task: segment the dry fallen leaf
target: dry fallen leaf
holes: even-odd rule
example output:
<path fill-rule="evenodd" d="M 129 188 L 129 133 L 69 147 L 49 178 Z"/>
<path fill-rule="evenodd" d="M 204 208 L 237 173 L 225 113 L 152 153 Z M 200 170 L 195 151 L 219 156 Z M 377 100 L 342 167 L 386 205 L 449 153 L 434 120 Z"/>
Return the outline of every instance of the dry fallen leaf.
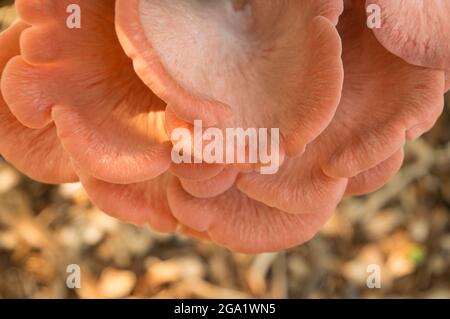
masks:
<path fill-rule="evenodd" d="M 154 287 L 173 282 L 177 282 L 194 278 L 203 278 L 205 274 L 205 268 L 202 262 L 197 257 L 181 257 L 163 261 L 158 261 L 150 262 L 147 269 L 146 280 L 149 286 Z"/>

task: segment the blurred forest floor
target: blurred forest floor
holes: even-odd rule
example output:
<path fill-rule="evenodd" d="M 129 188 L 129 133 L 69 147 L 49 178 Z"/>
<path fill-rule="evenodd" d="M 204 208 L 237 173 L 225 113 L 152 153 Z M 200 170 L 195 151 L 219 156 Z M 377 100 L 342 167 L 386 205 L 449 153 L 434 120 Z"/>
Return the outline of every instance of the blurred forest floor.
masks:
<path fill-rule="evenodd" d="M 402 170 L 393 181 L 379 191 L 369 196 L 347 199 L 340 206 L 332 219 L 313 240 L 299 247 L 282 252 L 252 256 L 232 253 L 213 244 L 176 235 L 157 234 L 148 229 L 123 224 L 107 216 L 91 205 L 79 184 L 50 186 L 37 183 L 25 177 L 0 159 L 0 297 L 69 298 L 151 297 L 156 298 L 241 298 L 254 297 L 307 298 L 336 297 L 351 298 L 402 297 L 450 298 L 450 96 L 444 114 L 434 129 L 423 138 L 407 145 L 407 158 Z M 66 286 L 68 264 L 79 264 L 82 270 L 81 289 L 70 290 Z M 366 285 L 368 264 L 380 264 L 382 276 L 381 289 L 369 289 Z M 10 23 L 14 16 L 12 1 L 0 1 L 0 29 Z"/>

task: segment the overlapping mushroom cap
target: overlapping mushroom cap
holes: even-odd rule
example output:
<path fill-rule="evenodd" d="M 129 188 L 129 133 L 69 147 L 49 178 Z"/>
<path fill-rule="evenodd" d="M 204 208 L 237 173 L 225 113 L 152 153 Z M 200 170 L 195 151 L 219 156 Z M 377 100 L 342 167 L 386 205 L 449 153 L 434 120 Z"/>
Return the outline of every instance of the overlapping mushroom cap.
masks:
<path fill-rule="evenodd" d="M 418 137 L 433 126 L 443 107 L 442 96 L 449 88 L 450 41 L 448 37 L 450 8 L 445 1 L 361 0 L 243 0 L 179 0 L 71 0 L 16 0 L 21 20 L 0 36 L 0 62 L 2 98 L 0 102 L 0 153 L 19 169 L 35 179 L 50 183 L 81 181 L 93 202 L 106 212 L 127 222 L 148 223 L 158 231 L 174 231 L 177 227 L 185 233 L 211 240 L 235 250 L 246 252 L 272 251 L 294 246 L 311 238 L 329 218 L 344 194 L 364 194 L 383 186 L 401 167 L 405 139 Z M 275 174 L 261 175 L 256 165 L 209 163 L 175 165 L 171 160 L 171 132 L 180 126 L 192 131 L 195 120 L 202 120 L 206 127 L 227 128 L 279 128 L 281 133 L 280 166 Z M 80 5 L 82 20 L 81 30 L 65 27 L 68 5 Z M 367 5 L 376 5 L 381 11 L 381 29 L 369 29 L 366 23 Z"/>
<path fill-rule="evenodd" d="M 170 144 L 164 129 L 164 112 L 165 104 L 150 91 L 135 74 L 131 63 L 120 46 L 114 31 L 114 1 L 79 1 L 83 11 L 83 29 L 74 31 L 65 27 L 67 15 L 66 7 L 74 1 L 17 1 L 17 8 L 20 16 L 29 26 L 20 34 L 20 51 L 6 53 L 5 62 L 10 59 L 2 74 L 2 94 L 6 102 L 2 104 L 2 111 L 9 116 L 3 119 L 1 126 L 5 131 L 0 147 L 3 155 L 28 175 L 42 181 L 57 183 L 81 180 L 94 203 L 110 214 L 133 223 L 149 223 L 156 229 L 162 231 L 174 231 L 177 224 L 168 207 L 165 192 L 168 176 L 164 173 L 170 165 Z M 19 36 L 18 27 L 14 26 L 4 33 L 2 47 L 17 47 Z M 27 144 L 18 144 L 20 135 L 27 139 Z"/>

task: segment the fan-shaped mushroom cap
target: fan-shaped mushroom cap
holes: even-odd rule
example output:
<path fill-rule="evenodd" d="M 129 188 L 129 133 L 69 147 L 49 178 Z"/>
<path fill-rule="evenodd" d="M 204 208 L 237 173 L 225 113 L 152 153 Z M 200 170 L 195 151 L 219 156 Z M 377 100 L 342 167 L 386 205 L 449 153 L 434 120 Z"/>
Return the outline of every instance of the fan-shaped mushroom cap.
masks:
<path fill-rule="evenodd" d="M 21 39 L 22 55 L 9 63 L 3 75 L 2 88 L 5 99 L 14 115 L 26 126 L 32 128 L 45 128 L 52 122 L 56 126 L 59 139 L 73 160 L 91 175 L 101 180 L 116 183 L 132 183 L 146 181 L 163 173 L 169 168 L 171 146 L 164 129 L 164 114 L 165 104 L 152 93 L 134 73 L 131 60 L 125 55 L 117 39 L 114 29 L 114 0 L 79 0 L 75 1 L 29 0 L 17 0 L 18 14 L 32 26 L 23 32 Z M 66 26 L 67 6 L 80 5 L 82 14 L 82 29 L 71 29 Z"/>
<path fill-rule="evenodd" d="M 117 4 L 117 31 L 122 44 L 128 55 L 133 58 L 136 71 L 146 84 L 161 98 L 170 105 L 180 118 L 190 123 L 201 119 L 206 127 L 214 126 L 236 128 L 280 128 L 286 153 L 293 155 L 299 154 L 331 121 L 339 100 L 342 83 L 341 46 L 335 25 L 342 10 L 342 2 L 333 0 L 279 1 L 250 0 L 237 5 L 231 0 L 208 1 L 190 0 L 175 1 L 165 0 L 161 1 L 119 0 Z"/>
<path fill-rule="evenodd" d="M 19 122 L 11 112 L 2 97 L 5 92 L 3 89 L 0 93 L 0 154 L 8 161 L 31 178 L 47 183 L 56 183 L 73 182 L 78 179 L 71 166 L 69 158 L 61 146 L 57 138 L 54 125 L 50 124 L 41 129 L 33 129 L 26 127 Z M 4 68 L 9 61 L 20 54 L 19 42 L 19 38 L 22 32 L 29 27 L 22 20 L 13 25 L 7 30 L 0 34 L 0 77 L 2 77 Z"/>
<path fill-rule="evenodd" d="M 373 29 L 374 34 L 383 46 L 392 53 L 400 57 L 410 64 L 432 68 L 450 70 L 450 2 L 446 0 L 366 0 L 367 5 L 378 5 L 381 15 L 381 27 Z"/>

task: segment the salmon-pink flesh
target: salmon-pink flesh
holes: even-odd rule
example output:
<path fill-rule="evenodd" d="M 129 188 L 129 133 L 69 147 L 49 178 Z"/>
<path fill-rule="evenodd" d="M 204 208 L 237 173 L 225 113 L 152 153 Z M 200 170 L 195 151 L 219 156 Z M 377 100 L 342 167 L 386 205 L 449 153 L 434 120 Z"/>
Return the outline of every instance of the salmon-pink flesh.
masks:
<path fill-rule="evenodd" d="M 342 83 L 341 47 L 339 38 L 334 26 L 342 9 L 342 2 L 332 0 L 276 1 L 251 0 L 237 3 L 229 0 L 209 1 L 188 0 L 176 1 L 165 0 L 161 1 L 119 0 L 117 4 L 117 30 L 122 44 L 129 56 L 133 58 L 136 71 L 146 84 L 160 97 L 165 100 L 180 118 L 191 123 L 195 120 L 203 120 L 206 127 L 212 126 L 242 128 L 280 128 L 284 148 L 289 155 L 298 155 L 328 124 L 332 118 L 339 100 Z"/>
<path fill-rule="evenodd" d="M 324 166 L 324 171 L 331 176 L 352 176 L 378 164 L 391 156 L 402 147 L 407 131 L 418 126 L 423 130 L 430 128 L 422 123 L 434 123 L 442 112 L 443 105 L 444 75 L 442 71 L 413 66 L 396 57 L 383 48 L 366 25 L 365 9 L 361 1 L 352 1 L 353 5 L 346 8 L 338 27 L 344 45 L 343 60 L 346 74 L 342 98 L 336 116 L 328 129 L 336 147 L 328 163 Z M 416 134 L 424 132 L 419 130 Z"/>
<path fill-rule="evenodd" d="M 381 27 L 372 29 L 380 43 L 387 49 L 407 62 L 415 65 L 446 70 L 450 70 L 450 2 L 445 0 L 367 0 L 365 4 L 378 6 L 381 17 Z M 368 10 L 369 14 L 373 15 L 374 11 Z"/>
<path fill-rule="evenodd" d="M 2 87 L 5 99 L 15 116 L 25 125 L 32 128 L 42 128 L 53 122 L 64 148 L 75 162 L 91 175 L 103 181 L 120 184 L 142 182 L 162 174 L 170 165 L 170 143 L 164 129 L 164 114 L 165 104 L 152 93 L 135 74 L 131 61 L 124 53 L 117 39 L 114 29 L 114 0 L 53 1 L 49 0 L 18 0 L 16 4 L 19 15 L 32 26 L 22 34 L 21 41 L 22 56 L 15 59 L 8 65 L 3 76 Z M 81 7 L 81 29 L 71 29 L 66 26 L 67 8 L 71 3 Z"/>
<path fill-rule="evenodd" d="M 77 177 L 73 171 L 68 157 L 62 148 L 57 138 L 54 125 L 50 124 L 41 129 L 31 129 L 21 124 L 14 116 L 1 96 L 4 92 L 2 91 L 0 95 L 0 154 L 8 161 L 27 175 L 36 180 L 46 183 L 56 183 L 73 182 L 77 180 Z M 4 68 L 9 60 L 20 54 L 19 41 L 20 34 L 28 27 L 24 22 L 18 21 L 7 30 L 0 34 L 0 77 L 1 79 Z"/>
<path fill-rule="evenodd" d="M 332 207 L 339 199 L 341 188 L 336 187 L 333 194 L 323 183 L 316 182 L 325 180 L 320 172 L 323 171 L 330 176 L 345 178 L 350 178 L 347 193 L 361 194 L 382 187 L 398 170 L 402 161 L 402 148 L 406 137 L 412 137 L 430 128 L 442 111 L 443 102 L 442 98 L 443 76 L 442 71 L 428 70 L 410 65 L 386 51 L 366 27 L 363 7 L 359 4 L 347 9 L 342 18 L 339 27 L 344 44 L 343 60 L 347 71 L 342 100 L 334 120 L 318 140 L 310 145 L 302 158 L 289 160 L 277 175 L 271 176 L 262 176 L 258 174 L 243 174 L 238 179 L 238 188 L 249 196 L 270 206 L 294 213 L 308 212 L 317 207 Z M 324 193 L 337 195 L 325 199 Z M 195 194 L 191 187 L 188 192 Z"/>
<path fill-rule="evenodd" d="M 13 59 L 8 66 L 10 79 L 6 79 L 7 94 L 12 100 L 18 91 L 15 85 L 21 86 L 26 84 L 37 85 L 39 92 L 66 94 L 67 105 L 52 106 L 52 117 L 56 119 L 41 129 L 31 129 L 20 124 L 1 100 L 0 117 L 5 124 L 0 127 L 9 130 L 0 132 L 2 136 L 0 148 L 2 154 L 20 169 L 34 178 L 45 181 L 56 182 L 70 182 L 78 179 L 71 167 L 71 160 L 89 196 L 97 206 L 106 212 L 124 221 L 140 224 L 149 223 L 153 229 L 160 231 L 174 231 L 177 227 L 177 222 L 172 215 L 167 204 L 166 194 L 167 176 L 162 176 L 150 181 L 123 185 L 104 182 L 90 175 L 90 163 L 69 158 L 63 149 L 59 140 L 72 139 L 70 130 L 63 125 L 63 118 L 72 123 L 75 137 L 88 125 L 80 121 L 98 120 L 95 115 L 103 116 L 102 111 L 95 108 L 91 109 L 96 97 L 103 95 L 107 101 L 121 92 L 113 92 L 120 83 L 123 87 L 119 88 L 131 96 L 124 96 L 124 101 L 137 108 L 141 107 L 139 101 L 159 101 L 157 111 L 142 115 L 142 120 L 153 126 L 146 125 L 151 135 L 165 141 L 163 103 L 153 96 L 137 77 L 133 76 L 131 65 L 115 39 L 111 44 L 104 43 L 104 49 L 110 50 L 123 64 L 118 64 L 119 70 L 113 74 L 107 74 L 78 82 L 73 80 L 79 77 L 83 78 L 88 75 L 79 73 L 98 71 L 106 66 L 98 62 L 96 50 L 103 47 L 101 42 L 92 41 L 80 35 L 69 42 L 68 38 L 56 38 L 54 45 L 69 51 L 61 56 L 46 54 L 32 56 L 25 48 L 31 44 L 27 41 L 35 41 L 34 36 L 22 37 L 22 56 Z M 30 22 L 50 22 L 34 16 L 35 12 L 55 9 L 53 1 L 19 1 L 17 3 L 19 13 Z M 26 26 L 22 24 L 0 35 L 0 42 L 7 50 L 2 51 L 2 62 L 19 53 L 19 34 Z M 102 12 L 113 31 L 113 1 L 106 8 L 107 1 L 93 1 L 79 2 L 82 8 L 91 13 Z M 114 143 L 127 133 L 121 124 L 113 121 L 121 119 L 111 114 L 111 118 L 104 118 L 105 125 L 111 125 L 111 140 L 106 142 Z M 139 116 L 135 116 L 128 120 L 130 129 L 136 128 L 141 130 Z M 127 116 L 132 114 L 125 103 L 116 112 L 127 120 Z M 81 53 L 70 49 L 90 44 L 92 52 L 85 49 L 78 61 L 76 55 Z M 56 87 L 49 87 L 36 82 L 36 75 L 43 76 Z M 85 26 L 88 30 L 97 32 L 100 37 L 104 24 Z M 87 144 L 82 138 L 79 142 L 81 152 L 95 142 L 89 140 Z M 86 89 L 84 100 L 88 110 L 78 110 L 85 106 L 80 101 L 83 89 Z M 94 150 L 100 159 L 102 146 Z M 98 128 L 92 128 L 92 134 L 102 130 L 101 124 Z M 59 125 L 57 138 L 54 122 Z M 127 140 L 128 144 L 133 145 L 136 140 Z M 90 80 L 99 80 L 92 86 Z M 64 86 L 67 81 L 74 87 Z M 35 64 L 28 63 L 26 59 L 33 60 Z M 116 79 L 118 83 L 109 88 Z M 72 73 L 67 73 L 67 68 L 71 68 Z M 62 171 L 64 167 L 67 171 L 64 175 Z M 35 49 L 47 49 L 42 46 Z M 129 74 L 124 79 L 120 76 Z M 76 117 L 72 115 L 79 111 Z M 83 115 L 82 111 L 90 114 Z M 79 64 L 85 62 L 84 67 Z M 79 92 L 78 96 L 72 92 Z M 46 34 L 51 37 L 56 35 Z M 38 27 L 34 26 L 28 30 Z"/>
<path fill-rule="evenodd" d="M 380 187 L 396 173 L 402 160 L 399 151 L 404 145 L 407 130 L 423 122 L 424 118 L 434 121 L 442 111 L 443 71 L 429 70 L 410 65 L 386 51 L 367 28 L 364 7 L 360 5 L 346 9 L 338 27 L 343 41 L 343 61 L 347 71 L 344 84 L 343 95 L 336 116 L 324 133 L 308 146 L 304 155 L 298 159 L 287 159 L 280 172 L 272 176 L 265 176 L 257 174 L 242 174 L 237 181 L 239 189 L 252 198 L 262 202 L 269 206 L 293 213 L 316 211 L 324 207 L 330 209 L 339 201 L 342 189 L 342 179 L 356 178 L 349 183 L 349 193 L 363 193 Z"/>
<path fill-rule="evenodd" d="M 234 187 L 223 194 L 211 199 L 201 199 L 193 197 L 186 193 L 177 180 L 173 179 L 168 191 L 170 207 L 177 219 L 183 220 L 185 225 L 196 232 L 208 237 L 217 243 L 233 250 L 248 253 L 256 253 L 283 249 L 297 245 L 312 238 L 323 224 L 328 220 L 332 211 L 323 211 L 317 214 L 292 215 L 267 206 L 249 198 Z"/>
<path fill-rule="evenodd" d="M 145 224 L 149 224 L 153 230 L 164 232 L 172 232 L 176 230 L 178 223 L 173 216 L 168 205 L 166 194 L 167 184 L 169 177 L 167 173 L 160 176 L 150 181 L 133 184 L 123 185 L 106 183 L 84 174 L 79 170 L 81 181 L 88 194 L 90 199 L 102 210 L 114 217 L 126 222 L 140 225 Z"/>

